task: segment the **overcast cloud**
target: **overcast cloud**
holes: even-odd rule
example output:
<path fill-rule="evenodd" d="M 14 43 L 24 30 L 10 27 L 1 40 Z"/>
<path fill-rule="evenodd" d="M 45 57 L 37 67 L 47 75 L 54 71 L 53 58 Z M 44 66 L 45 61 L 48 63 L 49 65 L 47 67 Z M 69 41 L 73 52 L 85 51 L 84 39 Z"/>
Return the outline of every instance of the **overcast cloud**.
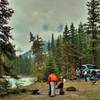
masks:
<path fill-rule="evenodd" d="M 63 30 L 65 24 L 67 23 L 69 26 L 72 21 L 76 26 L 81 22 L 79 21 L 86 22 L 87 16 L 87 9 L 86 4 L 87 0 L 9 0 L 10 4 L 10 8 L 11 6 L 15 11 L 12 18 L 11 17 L 10 25 L 14 28 L 12 32 L 13 37 L 15 42 L 14 43 L 16 44 L 16 48 L 20 48 L 25 51 L 29 50 L 31 46 L 31 45 L 29 42 L 29 32 L 32 32 L 34 35 L 39 34 L 43 39 L 47 41 L 51 37 L 51 33 L 55 33 L 55 37 L 57 37 Z"/>

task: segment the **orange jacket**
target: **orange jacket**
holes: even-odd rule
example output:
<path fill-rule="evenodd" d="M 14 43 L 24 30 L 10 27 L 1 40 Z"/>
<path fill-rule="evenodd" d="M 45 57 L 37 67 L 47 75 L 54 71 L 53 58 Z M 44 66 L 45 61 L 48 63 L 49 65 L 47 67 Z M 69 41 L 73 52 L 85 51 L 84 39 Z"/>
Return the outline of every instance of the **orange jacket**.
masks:
<path fill-rule="evenodd" d="M 48 76 L 48 83 L 50 83 L 52 81 L 57 82 L 58 80 L 58 78 L 56 74 L 52 73 Z"/>

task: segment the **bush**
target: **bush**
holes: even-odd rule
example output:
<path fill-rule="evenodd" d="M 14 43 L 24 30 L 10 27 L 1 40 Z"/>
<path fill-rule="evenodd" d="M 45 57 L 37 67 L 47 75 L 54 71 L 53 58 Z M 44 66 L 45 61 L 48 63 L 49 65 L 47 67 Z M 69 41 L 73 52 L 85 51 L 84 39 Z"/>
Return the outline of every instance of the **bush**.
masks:
<path fill-rule="evenodd" d="M 10 86 L 9 82 L 5 79 L 4 78 L 0 78 L 0 92 L 7 92 Z"/>
<path fill-rule="evenodd" d="M 44 81 L 47 81 L 48 75 L 52 72 L 53 72 L 59 77 L 60 76 L 60 72 L 58 68 L 57 67 L 49 66 L 45 69 L 43 80 L 44 78 Z"/>

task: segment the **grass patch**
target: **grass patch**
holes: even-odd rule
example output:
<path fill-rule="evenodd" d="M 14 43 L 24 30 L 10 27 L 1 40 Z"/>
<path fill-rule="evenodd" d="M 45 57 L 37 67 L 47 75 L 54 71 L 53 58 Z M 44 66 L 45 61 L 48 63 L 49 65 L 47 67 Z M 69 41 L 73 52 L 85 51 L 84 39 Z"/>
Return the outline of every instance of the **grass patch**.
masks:
<path fill-rule="evenodd" d="M 98 81 L 98 84 L 94 85 L 91 84 L 91 82 L 86 82 L 82 81 L 78 82 L 74 81 L 74 82 L 69 81 L 69 82 L 64 83 L 64 87 L 65 95 L 60 96 L 59 93 L 58 95 L 59 90 L 56 90 L 56 96 L 54 97 L 49 97 L 48 94 L 48 84 L 46 83 L 36 83 L 30 86 L 24 87 L 27 89 L 39 89 L 41 94 L 39 95 L 31 95 L 31 93 L 22 93 L 18 95 L 11 95 L 7 96 L 4 98 L 0 98 L 0 100 L 100 100 L 100 81 Z M 70 92 L 66 91 L 66 88 L 70 86 L 73 86 L 77 88 L 79 90 L 75 92 Z"/>

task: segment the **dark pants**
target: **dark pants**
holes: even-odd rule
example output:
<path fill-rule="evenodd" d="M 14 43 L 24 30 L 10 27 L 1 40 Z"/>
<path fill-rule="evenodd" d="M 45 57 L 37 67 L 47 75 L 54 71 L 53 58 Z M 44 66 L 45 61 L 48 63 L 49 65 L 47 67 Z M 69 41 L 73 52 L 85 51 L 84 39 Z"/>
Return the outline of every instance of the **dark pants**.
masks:
<path fill-rule="evenodd" d="M 57 87 L 59 90 L 59 95 L 64 95 L 63 86 L 63 82 L 60 82 L 58 86 Z"/>
<path fill-rule="evenodd" d="M 84 75 L 85 80 L 87 83 L 87 75 Z"/>
<path fill-rule="evenodd" d="M 79 75 L 75 76 L 77 77 L 77 81 L 80 81 L 80 76 Z"/>
<path fill-rule="evenodd" d="M 51 93 L 51 86 L 49 82 L 49 92 L 48 94 L 50 97 Z"/>

